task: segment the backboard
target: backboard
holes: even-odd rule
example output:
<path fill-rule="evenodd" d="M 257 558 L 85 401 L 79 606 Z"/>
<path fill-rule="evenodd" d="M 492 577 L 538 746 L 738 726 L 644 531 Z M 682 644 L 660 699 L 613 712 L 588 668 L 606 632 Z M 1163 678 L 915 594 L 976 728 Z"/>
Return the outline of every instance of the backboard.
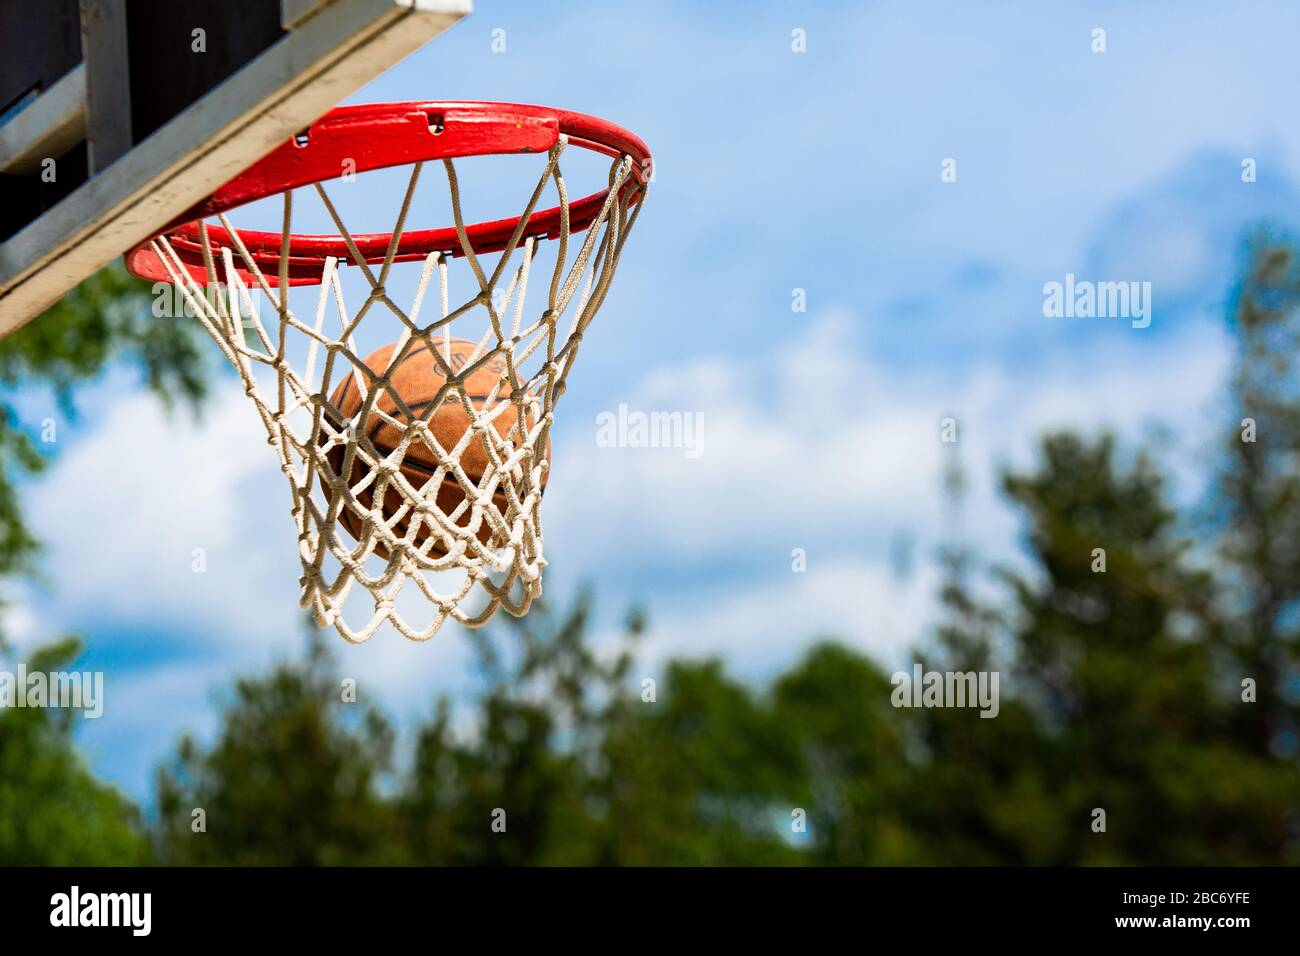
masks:
<path fill-rule="evenodd" d="M 66 291 L 215 191 L 373 78 L 471 12 L 471 0 L 40 0 L 0 0 L 0 335 L 8 334 L 56 302 Z"/>

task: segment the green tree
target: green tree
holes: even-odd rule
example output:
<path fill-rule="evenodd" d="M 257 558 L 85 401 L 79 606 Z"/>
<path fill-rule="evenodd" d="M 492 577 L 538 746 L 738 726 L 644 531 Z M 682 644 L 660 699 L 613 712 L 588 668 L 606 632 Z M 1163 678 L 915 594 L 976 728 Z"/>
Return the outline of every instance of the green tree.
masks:
<path fill-rule="evenodd" d="M 221 711 L 222 730 L 214 746 L 204 749 L 188 737 L 182 739 L 174 760 L 160 771 L 158 780 L 159 852 L 163 862 L 186 865 L 212 864 L 309 866 L 400 862 L 390 806 L 381 796 L 381 786 L 392 769 L 393 732 L 378 710 L 364 703 L 344 703 L 343 682 L 319 634 L 312 634 L 304 659 L 279 665 L 268 676 L 238 681 Z"/>
<path fill-rule="evenodd" d="M 592 748 L 600 743 L 606 703 L 619 692 L 631 657 L 624 651 L 606 662 L 594 655 L 586 642 L 590 597 L 582 592 L 570 608 L 559 612 L 537 604 L 525 619 L 507 619 L 503 626 L 469 633 L 481 686 L 474 707 L 474 734 L 459 737 L 450 731 L 450 702 L 441 699 L 435 718 L 419 730 L 413 767 L 400 800 L 406 840 L 413 862 L 489 865 L 590 863 L 593 857 Z M 506 837 L 491 827 L 494 822 L 506 826 Z"/>
<path fill-rule="evenodd" d="M 924 844 L 904 819 L 905 801 L 911 796 L 914 767 L 906 746 L 905 725 L 890 703 L 891 686 L 888 676 L 872 661 L 837 644 L 825 642 L 814 647 L 799 664 L 777 679 L 774 690 L 774 723 L 793 741 L 799 756 L 798 772 L 787 785 L 792 797 L 808 812 L 810 863 L 838 865 L 880 864 L 893 865 L 923 862 Z"/>
<path fill-rule="evenodd" d="M 135 807 L 114 788 L 98 782 L 85 766 L 72 741 L 72 728 L 77 712 L 69 709 L 31 708 L 0 710 L 0 865 L 95 866 L 140 864 L 148 861 L 149 844 Z M 29 673 L 66 669 L 74 663 L 82 648 L 78 640 L 69 638 L 40 649 L 26 662 Z"/>
<path fill-rule="evenodd" d="M 801 863 L 802 855 L 789 838 L 792 811 L 809 789 L 802 777 L 796 725 L 784 719 L 756 691 L 727 676 L 718 660 L 669 662 L 653 703 L 630 695 L 616 712 L 603 749 L 604 771 L 599 782 L 606 810 L 600 862 L 627 864 L 732 865 Z"/>
<path fill-rule="evenodd" d="M 978 855 L 988 862 L 1068 864 L 1137 863 L 1150 865 L 1278 862 L 1286 846 L 1275 826 L 1294 794 L 1293 769 L 1233 747 L 1228 730 L 1228 700 L 1217 692 L 1209 638 L 1216 628 L 1214 579 L 1189 561 L 1189 550 L 1154 463 L 1142 453 L 1123 466 L 1109 435 L 1090 442 L 1070 433 L 1046 437 L 1038 471 L 1006 474 L 1003 489 L 1024 517 L 1031 572 L 1003 572 L 1014 600 L 1003 613 L 1010 668 L 1003 695 L 1003 716 L 942 746 L 940 728 L 964 718 L 959 712 L 933 712 L 928 764 L 942 773 L 952 763 L 969 792 L 965 814 L 952 803 L 928 817 L 926 830 L 943 829 L 958 845 L 982 830 L 973 813 L 986 819 L 988 838 Z M 1106 811 L 1107 832 L 1089 828 L 1094 808 Z"/>
<path fill-rule="evenodd" d="M 1226 461 L 1221 473 L 1216 513 L 1222 530 L 1223 575 L 1230 587 L 1225 596 L 1225 693 L 1241 694 L 1241 680 L 1252 679 L 1257 687 L 1257 701 L 1233 709 L 1233 727 L 1239 739 L 1257 755 L 1295 756 L 1300 725 L 1300 511 L 1300 366 L 1300 267 L 1291 248 L 1257 239 L 1237 293 L 1232 322 L 1238 344 L 1232 376 L 1233 421 L 1229 425 Z"/>

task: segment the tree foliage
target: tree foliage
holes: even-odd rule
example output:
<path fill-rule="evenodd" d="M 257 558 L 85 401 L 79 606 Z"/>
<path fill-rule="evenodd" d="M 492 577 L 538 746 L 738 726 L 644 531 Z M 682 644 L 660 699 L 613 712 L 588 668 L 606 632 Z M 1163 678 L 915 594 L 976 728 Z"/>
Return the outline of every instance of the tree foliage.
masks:
<path fill-rule="evenodd" d="M 0 710 L 0 862 L 6 865 L 108 866 L 147 863 L 150 846 L 137 809 L 115 789 L 93 778 L 70 737 L 76 710 L 45 708 L 8 708 Z M 69 667 L 80 652 L 80 641 L 70 638 L 55 643 L 33 655 L 25 662 L 29 672 L 46 672 Z"/>

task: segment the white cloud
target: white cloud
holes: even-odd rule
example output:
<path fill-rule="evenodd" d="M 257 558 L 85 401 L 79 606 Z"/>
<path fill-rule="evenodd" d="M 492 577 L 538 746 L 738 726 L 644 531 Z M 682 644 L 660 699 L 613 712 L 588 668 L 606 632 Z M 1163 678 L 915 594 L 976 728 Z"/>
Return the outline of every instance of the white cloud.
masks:
<path fill-rule="evenodd" d="M 863 647 L 886 653 L 918 638 L 933 617 L 934 577 L 922 576 L 926 587 L 901 599 L 889 572 L 889 541 L 900 530 L 916 537 L 918 563 L 926 564 L 941 544 L 956 532 L 990 560 L 1016 559 L 1017 518 L 999 499 L 995 478 L 998 464 L 1031 467 L 1038 437 L 1053 427 L 1112 428 L 1136 443 L 1152 420 L 1167 423 L 1190 461 L 1203 449 L 1228 354 L 1221 333 L 1207 326 L 1173 341 L 1132 330 L 1035 367 L 976 366 L 961 372 L 898 370 L 850 348 L 853 317 L 838 312 L 824 316 L 797 337 L 744 362 L 712 358 L 650 373 L 631 392 L 630 405 L 643 411 L 698 410 L 704 413 L 705 454 L 690 460 L 678 449 L 597 448 L 594 423 L 568 428 L 559 450 L 545 513 L 550 551 L 563 556 L 566 578 L 614 579 L 623 599 L 644 599 L 657 621 L 654 652 L 730 653 L 737 660 L 790 656 L 818 631 L 842 634 Z M 970 484 L 959 530 L 949 527 L 940 492 L 944 447 L 939 439 L 939 421 L 949 414 L 959 420 L 959 451 Z M 790 572 L 790 551 L 806 548 L 812 573 L 803 578 Z M 899 607 L 895 625 L 881 631 L 871 608 Z M 1203 471 L 1188 468 L 1184 483 L 1204 481 Z"/>
<path fill-rule="evenodd" d="M 28 492 L 30 521 L 48 548 L 43 567 L 49 572 L 61 614 L 72 620 L 162 623 L 201 633 L 219 632 L 225 642 L 263 642 L 269 633 L 297 633 L 296 568 L 293 528 L 287 509 L 288 493 L 257 418 L 240 390 L 224 379 L 207 405 L 204 420 L 195 423 L 187 413 L 165 414 L 153 396 L 137 391 L 117 399 L 101 394 L 103 418 L 72 441 L 46 477 Z M 205 551 L 206 573 L 193 571 L 195 548 Z"/>
<path fill-rule="evenodd" d="M 920 567 L 917 574 L 901 578 L 882 564 L 849 554 L 813 551 L 805 573 L 790 573 L 788 562 L 784 573 L 695 595 L 693 600 L 654 606 L 643 642 L 642 666 L 657 674 L 670 658 L 691 658 L 726 653 L 730 670 L 746 679 L 763 681 L 818 639 L 835 639 L 889 665 L 900 663 L 902 650 L 914 642 L 920 630 L 935 622 L 936 605 L 933 598 L 940 577 L 933 566 Z"/>
<path fill-rule="evenodd" d="M 46 636 L 39 633 L 39 621 L 30 606 L 24 602 L 23 596 L 12 594 L 13 589 L 6 589 L 12 592 L 5 596 L 3 606 L 0 606 L 0 626 L 5 637 L 12 647 L 21 652 L 28 649 L 41 638 Z"/>

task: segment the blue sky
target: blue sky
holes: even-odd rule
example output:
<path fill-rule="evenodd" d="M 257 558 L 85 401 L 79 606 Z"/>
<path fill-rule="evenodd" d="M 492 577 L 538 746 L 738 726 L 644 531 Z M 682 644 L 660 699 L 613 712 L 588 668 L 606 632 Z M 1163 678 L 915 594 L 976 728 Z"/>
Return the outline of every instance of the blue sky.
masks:
<path fill-rule="evenodd" d="M 673 654 L 723 654 L 736 673 L 761 681 L 820 635 L 834 634 L 894 665 L 934 618 L 934 547 L 957 533 L 991 558 L 1016 560 L 1018 526 L 993 491 L 996 466 L 1031 461 L 1034 438 L 1049 426 L 1112 427 L 1135 443 L 1160 423 L 1173 435 L 1164 452 L 1186 498 L 1197 496 L 1231 347 L 1222 317 L 1245 234 L 1262 221 L 1291 232 L 1300 220 L 1300 128 L 1293 122 L 1294 54 L 1300 7 L 1279 3 L 533 3 L 480 1 L 474 15 L 350 100 L 491 99 L 559 105 L 600 115 L 637 131 L 656 153 L 656 183 L 557 415 L 555 466 L 545 505 L 549 594 L 564 601 L 583 580 L 596 588 L 601 632 L 613 630 L 628 602 L 643 602 L 651 615 L 645 673 Z M 80 397 L 81 418 L 61 429 L 54 468 L 25 492 L 32 525 L 47 543 L 43 586 L 11 586 L 10 628 L 24 647 L 75 629 L 89 641 L 84 665 L 107 671 L 106 715 L 80 732 L 96 769 L 137 797 L 148 798 L 149 774 L 183 729 L 211 733 L 214 695 L 234 674 L 254 671 L 301 648 L 289 497 L 257 421 L 230 377 L 222 377 L 201 422 L 163 414 L 127 370 L 115 370 Z M 385 632 L 363 647 L 337 646 L 345 668 L 408 726 L 438 694 L 468 687 L 464 636 L 451 626 L 423 646 Z M 1083 279 L 1152 282 L 1153 323 L 1141 330 L 1120 319 L 1046 319 L 1041 288 L 1069 272 Z M 703 413 L 705 454 L 596 446 L 596 415 L 619 406 Z M 957 529 L 940 505 L 938 421 L 951 414 L 960 422 L 959 452 L 973 484 Z M 494 202 L 524 187 L 499 163 L 477 198 Z M 24 417 L 59 416 L 40 391 L 22 396 Z M 912 541 L 913 571 L 900 577 L 889 560 L 899 541 Z M 209 572 L 192 574 L 190 552 L 206 548 Z M 807 573 L 790 573 L 793 548 L 808 553 Z M 807 52 L 791 51 L 794 29 L 806 30 Z M 792 312 L 794 289 L 806 291 L 808 311 Z M 1245 158 L 1257 163 L 1257 182 L 1241 181 Z M 1093 52 L 1093 29 L 1105 29 L 1106 52 Z M 506 53 L 491 51 L 495 29 L 505 30 Z M 956 182 L 940 180 L 946 159 L 956 161 Z"/>

